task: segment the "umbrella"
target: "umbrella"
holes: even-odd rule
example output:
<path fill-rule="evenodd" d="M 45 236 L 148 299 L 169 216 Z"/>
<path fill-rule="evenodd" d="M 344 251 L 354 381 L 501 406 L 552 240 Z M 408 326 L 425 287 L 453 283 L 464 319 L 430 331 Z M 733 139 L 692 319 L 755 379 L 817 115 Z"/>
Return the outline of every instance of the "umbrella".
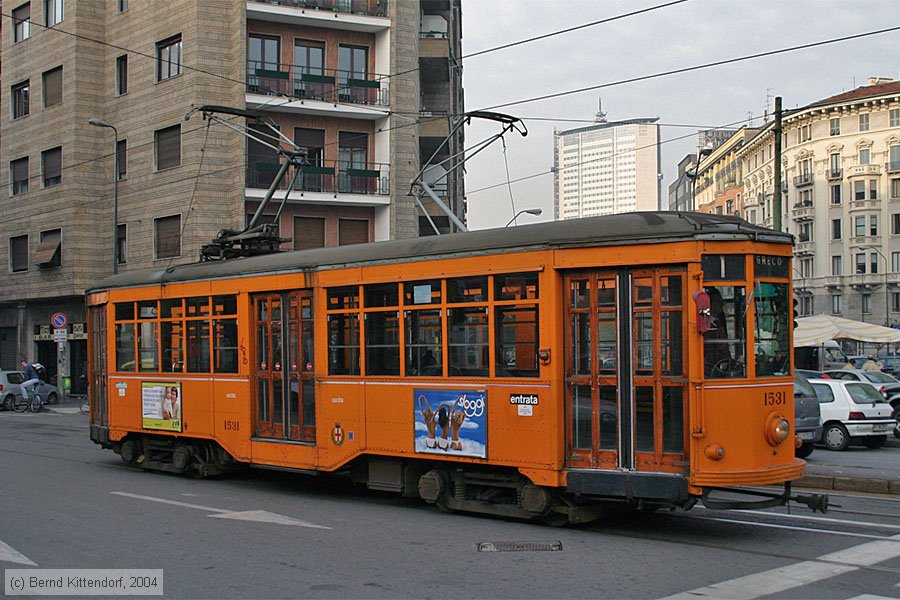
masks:
<path fill-rule="evenodd" d="M 879 325 L 861 322 L 828 315 L 818 315 L 814 316 L 796 319 L 797 327 L 794 332 L 794 347 L 815 346 L 820 345 L 826 341 L 837 339 L 847 339 L 864 342 L 881 343 L 893 343 L 900 342 L 900 331 Z"/>

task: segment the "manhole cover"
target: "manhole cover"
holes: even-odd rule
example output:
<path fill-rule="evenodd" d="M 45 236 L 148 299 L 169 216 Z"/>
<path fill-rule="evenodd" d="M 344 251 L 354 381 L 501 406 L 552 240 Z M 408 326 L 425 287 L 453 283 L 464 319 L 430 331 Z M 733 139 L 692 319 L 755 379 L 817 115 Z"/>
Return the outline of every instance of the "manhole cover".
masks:
<path fill-rule="evenodd" d="M 562 545 L 560 541 L 552 542 L 522 542 L 509 541 L 505 542 L 483 542 L 478 544 L 478 552 L 501 552 L 524 551 L 562 551 Z"/>

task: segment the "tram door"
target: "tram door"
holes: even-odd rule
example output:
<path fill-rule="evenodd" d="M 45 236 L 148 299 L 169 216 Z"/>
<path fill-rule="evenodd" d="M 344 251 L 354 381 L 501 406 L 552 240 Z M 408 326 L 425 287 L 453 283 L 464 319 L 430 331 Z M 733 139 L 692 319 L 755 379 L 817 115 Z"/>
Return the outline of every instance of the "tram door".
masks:
<path fill-rule="evenodd" d="M 312 295 L 310 290 L 257 294 L 252 297 L 256 337 L 254 366 L 255 414 L 255 436 L 307 442 L 315 442 L 315 389 L 313 369 L 313 328 Z"/>
<path fill-rule="evenodd" d="M 683 270 L 669 267 L 575 273 L 567 277 L 566 335 L 567 339 L 566 378 L 567 462 L 569 467 L 658 471 L 679 471 L 684 469 L 684 403 L 687 381 L 684 375 L 684 357 L 686 348 L 684 316 L 685 275 Z"/>

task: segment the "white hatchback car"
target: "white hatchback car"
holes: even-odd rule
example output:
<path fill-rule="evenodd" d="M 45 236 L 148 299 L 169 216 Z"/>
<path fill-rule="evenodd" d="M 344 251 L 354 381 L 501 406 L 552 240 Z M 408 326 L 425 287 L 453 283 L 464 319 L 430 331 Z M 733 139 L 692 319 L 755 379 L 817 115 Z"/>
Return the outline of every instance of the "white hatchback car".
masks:
<path fill-rule="evenodd" d="M 830 450 L 844 450 L 852 440 L 861 442 L 867 447 L 873 449 L 883 447 L 894 425 L 891 406 L 873 384 L 854 381 L 827 379 L 815 379 L 810 381 L 816 391 L 820 404 L 823 427 L 821 442 Z"/>
<path fill-rule="evenodd" d="M 21 371 L 0 371 L 0 410 L 12 410 L 14 397 L 21 394 L 20 384 L 25 380 Z M 59 389 L 55 386 L 42 381 L 36 389 L 45 404 L 56 404 L 60 398 Z"/>

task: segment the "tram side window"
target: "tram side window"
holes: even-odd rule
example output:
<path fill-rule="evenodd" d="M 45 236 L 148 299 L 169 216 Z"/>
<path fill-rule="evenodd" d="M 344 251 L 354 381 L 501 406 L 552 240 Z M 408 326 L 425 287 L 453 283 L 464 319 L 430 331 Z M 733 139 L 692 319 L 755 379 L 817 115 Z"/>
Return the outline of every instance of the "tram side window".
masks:
<path fill-rule="evenodd" d="M 135 323 L 118 323 L 115 325 L 116 341 L 116 371 L 136 371 L 135 352 Z"/>
<path fill-rule="evenodd" d="M 782 283 L 756 282 L 754 289 L 755 327 L 755 343 L 756 375 L 761 377 L 768 376 L 781 376 L 789 373 L 790 363 L 790 333 L 792 309 L 788 299 L 788 284 Z"/>
<path fill-rule="evenodd" d="M 238 337 L 237 320 L 233 318 L 229 319 L 218 319 L 214 320 L 215 333 L 214 344 L 214 371 L 217 373 L 238 373 Z"/>
<path fill-rule="evenodd" d="M 360 375 L 360 354 L 359 323 L 357 314 L 336 314 L 328 316 L 329 362 L 329 375 Z"/>
<path fill-rule="evenodd" d="M 463 307 L 448 309 L 449 355 L 449 376 L 489 376 L 488 355 L 488 316 L 486 307 Z"/>
<path fill-rule="evenodd" d="M 537 326 L 538 322 L 538 308 L 532 304 L 522 306 L 498 306 L 495 313 L 497 353 L 496 375 L 500 377 L 538 377 L 537 355 L 538 351 Z"/>
<path fill-rule="evenodd" d="M 713 320 L 713 328 L 704 335 L 704 364 L 706 377 L 714 379 L 746 377 L 746 333 L 745 329 L 746 297 L 744 286 L 708 286 L 704 289 L 710 296 L 710 313 Z"/>
<path fill-rule="evenodd" d="M 441 376 L 443 372 L 441 313 L 440 309 L 411 310 L 405 312 L 406 348 L 406 374 L 413 376 Z"/>
<path fill-rule="evenodd" d="M 400 375 L 399 311 L 380 312 L 366 313 L 365 317 L 366 329 L 366 374 L 371 375 Z"/>

